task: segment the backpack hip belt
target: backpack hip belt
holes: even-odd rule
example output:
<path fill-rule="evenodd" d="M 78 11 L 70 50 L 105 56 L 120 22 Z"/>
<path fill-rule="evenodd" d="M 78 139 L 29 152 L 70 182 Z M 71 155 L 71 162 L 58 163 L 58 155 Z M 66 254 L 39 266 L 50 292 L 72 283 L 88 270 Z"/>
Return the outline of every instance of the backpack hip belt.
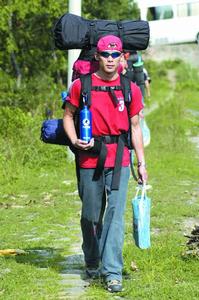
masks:
<path fill-rule="evenodd" d="M 98 159 L 96 168 L 93 176 L 93 180 L 98 180 L 102 173 L 104 169 L 104 166 L 107 154 L 107 149 L 106 144 L 112 144 L 117 143 L 117 148 L 115 161 L 115 165 L 113 171 L 113 175 L 112 179 L 111 188 L 113 190 L 118 190 L 119 188 L 120 178 L 124 148 L 124 147 L 128 145 L 127 137 L 127 133 L 123 133 L 120 135 L 114 135 L 98 136 L 94 136 L 94 142 L 95 140 L 94 147 L 88 152 L 98 155 Z"/>

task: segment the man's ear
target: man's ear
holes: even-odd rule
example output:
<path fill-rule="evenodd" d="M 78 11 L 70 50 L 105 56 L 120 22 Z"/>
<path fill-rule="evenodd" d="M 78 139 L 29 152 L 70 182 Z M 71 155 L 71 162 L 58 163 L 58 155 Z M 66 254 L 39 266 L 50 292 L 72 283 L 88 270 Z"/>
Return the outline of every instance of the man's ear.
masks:
<path fill-rule="evenodd" d="M 99 60 L 99 54 L 97 53 L 95 53 L 95 58 L 98 62 Z"/>

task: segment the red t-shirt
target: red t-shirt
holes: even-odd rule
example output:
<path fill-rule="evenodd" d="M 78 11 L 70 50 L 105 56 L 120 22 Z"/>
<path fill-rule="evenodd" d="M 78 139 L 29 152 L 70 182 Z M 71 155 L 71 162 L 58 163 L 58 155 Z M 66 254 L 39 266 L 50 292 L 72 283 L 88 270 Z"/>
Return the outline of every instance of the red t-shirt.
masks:
<path fill-rule="evenodd" d="M 97 136 L 106 135 L 120 135 L 123 131 L 128 131 L 129 125 L 128 115 L 126 106 L 124 102 L 124 97 L 121 90 L 118 91 L 116 90 L 114 91 L 119 102 L 116 107 L 109 92 L 103 91 L 91 91 L 91 105 L 90 110 L 92 114 L 92 134 Z M 137 85 L 132 82 L 131 84 L 132 94 L 132 99 L 131 103 L 129 107 L 130 117 L 138 114 L 143 107 L 142 100 L 142 95 L 140 89 Z M 76 79 L 72 84 L 70 88 L 68 97 L 67 101 L 76 107 L 79 107 L 80 101 L 81 84 L 80 79 Z M 88 152 L 81 151 L 79 157 L 79 163 L 80 167 L 85 168 L 95 168 L 97 163 L 98 157 L 89 156 Z M 105 167 L 114 167 L 117 147 L 117 144 L 106 144 L 107 148 L 107 155 L 105 163 Z M 110 81 L 103 80 L 93 73 L 92 75 L 92 86 L 120 86 L 120 76 L 117 77 L 117 79 Z M 122 166 L 128 166 L 130 162 L 130 158 L 129 151 L 125 146 L 123 156 Z"/>

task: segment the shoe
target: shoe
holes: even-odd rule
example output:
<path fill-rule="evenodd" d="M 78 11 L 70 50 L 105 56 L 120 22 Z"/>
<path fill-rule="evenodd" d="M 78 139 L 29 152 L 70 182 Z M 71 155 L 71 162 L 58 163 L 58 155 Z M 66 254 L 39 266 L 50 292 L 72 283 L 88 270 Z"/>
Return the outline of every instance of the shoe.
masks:
<path fill-rule="evenodd" d="M 100 272 L 98 268 L 94 267 L 87 267 L 86 269 L 86 273 L 89 278 L 94 279 L 98 279 L 100 276 Z"/>
<path fill-rule="evenodd" d="M 117 292 L 121 292 L 122 290 L 122 283 L 118 280 L 109 280 L 111 281 L 107 281 L 107 290 L 112 293 Z"/>

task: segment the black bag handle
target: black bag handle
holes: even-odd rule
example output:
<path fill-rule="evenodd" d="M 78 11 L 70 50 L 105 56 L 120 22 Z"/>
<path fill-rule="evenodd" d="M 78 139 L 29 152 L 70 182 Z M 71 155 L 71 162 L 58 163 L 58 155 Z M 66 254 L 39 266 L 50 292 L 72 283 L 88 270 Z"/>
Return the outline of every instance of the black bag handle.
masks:
<path fill-rule="evenodd" d="M 81 87 L 81 92 L 80 107 L 82 108 L 84 103 L 83 102 L 83 97 L 85 97 L 86 95 L 87 101 L 87 106 L 90 107 L 91 105 L 91 91 L 92 83 L 91 74 L 88 74 L 84 75 L 80 75 Z"/>

